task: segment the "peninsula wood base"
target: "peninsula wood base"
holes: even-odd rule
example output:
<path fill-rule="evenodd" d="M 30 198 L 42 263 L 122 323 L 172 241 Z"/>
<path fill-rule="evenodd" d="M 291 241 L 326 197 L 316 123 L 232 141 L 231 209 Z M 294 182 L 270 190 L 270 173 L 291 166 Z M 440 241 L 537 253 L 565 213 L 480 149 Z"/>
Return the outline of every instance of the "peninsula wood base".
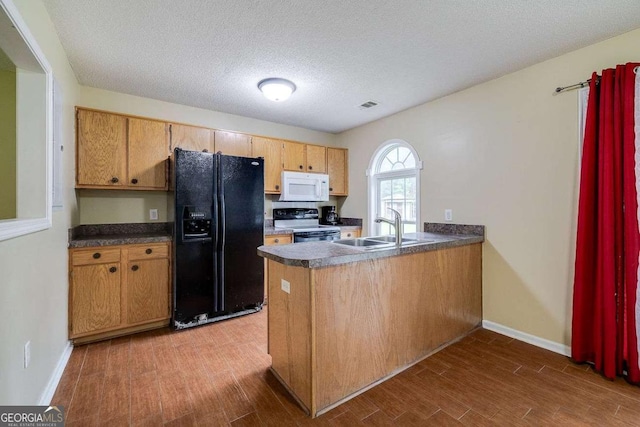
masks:
<path fill-rule="evenodd" d="M 269 259 L 269 352 L 272 357 L 272 369 L 295 397 L 314 417 L 343 400 L 423 359 L 441 346 L 465 335 L 481 323 L 482 315 L 481 280 L 481 243 L 458 247 L 376 259 L 316 269 L 288 266 Z"/>

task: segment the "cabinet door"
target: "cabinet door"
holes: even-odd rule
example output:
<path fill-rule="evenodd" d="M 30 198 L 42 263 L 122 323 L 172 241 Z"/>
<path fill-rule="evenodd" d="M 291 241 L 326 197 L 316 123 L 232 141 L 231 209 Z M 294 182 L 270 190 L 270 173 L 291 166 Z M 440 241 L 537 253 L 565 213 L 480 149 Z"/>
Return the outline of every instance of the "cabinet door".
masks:
<path fill-rule="evenodd" d="M 170 129 L 171 139 L 170 146 L 171 153 L 177 146 L 185 150 L 210 152 L 214 152 L 214 144 L 212 132 L 210 129 L 184 125 L 175 124 L 171 124 Z"/>
<path fill-rule="evenodd" d="M 126 186 L 127 142 L 127 118 L 122 116 L 106 113 L 83 110 L 77 110 L 77 160 L 76 183 L 77 187 L 93 187 L 97 186 L 106 187 L 117 187 Z"/>
<path fill-rule="evenodd" d="M 265 184 L 265 193 L 276 194 L 280 193 L 282 162 L 283 141 L 279 140 L 259 137 L 252 137 L 252 157 L 264 157 Z"/>
<path fill-rule="evenodd" d="M 329 177 L 330 195 L 344 196 L 348 196 L 348 149 L 332 148 L 328 147 L 327 150 L 327 166 Z"/>
<path fill-rule="evenodd" d="M 168 131 L 166 123 L 157 121 L 129 118 L 128 131 L 129 140 L 128 185 L 134 187 L 165 189 L 167 184 Z"/>
<path fill-rule="evenodd" d="M 228 155 L 244 157 L 251 157 L 252 152 L 251 145 L 251 137 L 247 135 L 237 133 L 222 131 L 214 131 L 214 140 L 215 144 L 214 146 L 215 152 L 219 151 L 223 154 Z"/>
<path fill-rule="evenodd" d="M 306 166 L 308 172 L 321 173 L 326 173 L 327 170 L 326 165 L 327 156 L 326 158 L 326 147 L 320 146 L 310 145 L 306 145 Z"/>
<path fill-rule="evenodd" d="M 288 141 L 284 141 L 283 155 L 283 159 L 284 169 L 287 170 L 298 171 L 302 172 L 306 171 L 305 152 L 305 144 L 297 143 Z"/>
<path fill-rule="evenodd" d="M 149 259 L 145 260 L 133 260 L 128 263 L 127 280 L 127 323 L 132 324 L 166 318 L 169 316 L 169 261 L 166 259 Z"/>
<path fill-rule="evenodd" d="M 120 263 L 108 263 L 78 266 L 72 269 L 71 307 L 72 337 L 78 335 L 119 326 L 121 322 L 121 288 Z"/>

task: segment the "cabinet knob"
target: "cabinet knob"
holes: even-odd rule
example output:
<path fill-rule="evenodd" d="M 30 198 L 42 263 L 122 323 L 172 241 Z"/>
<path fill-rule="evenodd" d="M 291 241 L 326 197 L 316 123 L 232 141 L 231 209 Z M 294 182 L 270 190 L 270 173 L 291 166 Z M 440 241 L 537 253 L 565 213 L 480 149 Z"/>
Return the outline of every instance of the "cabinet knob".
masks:
<path fill-rule="evenodd" d="M 138 179 L 135 178 L 131 180 L 132 185 L 133 184 L 137 184 L 138 183 Z"/>
<path fill-rule="evenodd" d="M 145 251 L 146 254 L 151 254 L 153 252 L 151 248 L 147 248 Z"/>
<path fill-rule="evenodd" d="M 136 271 L 140 268 L 139 267 L 138 265 L 133 265 L 131 269 L 133 270 L 131 271 Z"/>
<path fill-rule="evenodd" d="M 333 188 L 331 187 L 330 186 L 329 191 L 333 191 Z"/>
<path fill-rule="evenodd" d="M 208 153 L 208 149 L 203 149 L 202 152 L 207 153 Z"/>
<path fill-rule="evenodd" d="M 353 234 L 349 233 L 348 232 L 347 237 L 352 237 L 352 235 Z"/>
<path fill-rule="evenodd" d="M 98 253 L 94 253 L 93 256 L 94 259 L 99 259 L 101 257 L 101 253 L 97 252 Z"/>
<path fill-rule="evenodd" d="M 279 184 L 278 186 L 277 184 L 275 187 L 276 190 L 279 190 L 280 188 Z"/>
<path fill-rule="evenodd" d="M 311 165 L 307 167 L 309 168 L 307 169 L 312 170 L 312 166 Z"/>
<path fill-rule="evenodd" d="M 274 241 L 275 243 L 279 243 L 279 239 L 277 237 Z"/>
<path fill-rule="evenodd" d="M 117 270 L 117 268 L 115 267 L 111 267 L 109 270 L 110 273 L 115 273 Z"/>
<path fill-rule="evenodd" d="M 116 177 L 112 177 L 111 182 L 114 183 L 118 183 L 119 181 L 120 180 Z"/>
<path fill-rule="evenodd" d="M 299 169 L 303 170 L 301 169 L 303 169 L 303 165 L 299 165 Z"/>

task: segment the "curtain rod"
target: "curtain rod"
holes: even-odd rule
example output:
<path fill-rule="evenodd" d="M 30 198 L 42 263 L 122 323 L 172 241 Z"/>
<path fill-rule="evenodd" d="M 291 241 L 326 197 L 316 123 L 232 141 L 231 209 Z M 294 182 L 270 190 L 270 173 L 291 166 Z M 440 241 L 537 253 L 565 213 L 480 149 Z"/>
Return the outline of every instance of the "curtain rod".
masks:
<path fill-rule="evenodd" d="M 588 85 L 591 81 L 591 79 L 588 79 L 588 80 L 571 85 L 563 87 L 558 87 L 555 89 L 555 93 L 560 93 L 567 90 L 571 90 L 581 88 L 583 88 Z M 635 67 L 634 69 L 634 73 L 638 74 L 637 73 L 639 67 Z M 596 83 L 596 84 L 599 82 L 600 76 L 598 76 Z"/>

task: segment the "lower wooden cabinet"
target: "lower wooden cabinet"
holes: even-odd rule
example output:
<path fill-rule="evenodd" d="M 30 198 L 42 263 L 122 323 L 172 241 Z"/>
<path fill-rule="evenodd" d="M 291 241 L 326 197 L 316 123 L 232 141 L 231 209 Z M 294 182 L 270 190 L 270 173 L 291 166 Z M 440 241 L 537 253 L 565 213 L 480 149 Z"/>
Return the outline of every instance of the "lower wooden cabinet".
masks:
<path fill-rule="evenodd" d="M 151 259 L 149 260 L 130 260 L 128 264 L 127 297 L 127 319 L 128 323 L 133 324 L 159 319 L 166 318 L 168 314 L 169 301 L 168 282 L 169 259 Z"/>
<path fill-rule="evenodd" d="M 293 242 L 293 234 L 280 234 L 278 235 L 268 235 L 264 236 L 264 245 L 274 245 L 289 244 Z M 267 258 L 264 261 L 264 278 L 265 288 L 264 292 L 265 296 L 265 301 L 268 301 L 268 279 Z"/>
<path fill-rule="evenodd" d="M 69 336 L 76 343 L 90 342 L 167 325 L 170 317 L 170 275 L 169 242 L 148 244 L 70 249 Z"/>
<path fill-rule="evenodd" d="M 121 316 L 120 303 L 121 297 L 120 262 L 89 265 L 76 266 L 73 271 L 72 282 L 70 297 L 73 302 L 71 306 L 71 315 L 73 319 L 72 328 L 72 336 L 80 335 L 100 330 L 116 327 L 121 324 Z"/>
<path fill-rule="evenodd" d="M 292 234 L 284 234 L 282 235 L 269 235 L 264 237 L 264 244 L 266 245 L 270 245 L 287 244 L 292 243 Z"/>

